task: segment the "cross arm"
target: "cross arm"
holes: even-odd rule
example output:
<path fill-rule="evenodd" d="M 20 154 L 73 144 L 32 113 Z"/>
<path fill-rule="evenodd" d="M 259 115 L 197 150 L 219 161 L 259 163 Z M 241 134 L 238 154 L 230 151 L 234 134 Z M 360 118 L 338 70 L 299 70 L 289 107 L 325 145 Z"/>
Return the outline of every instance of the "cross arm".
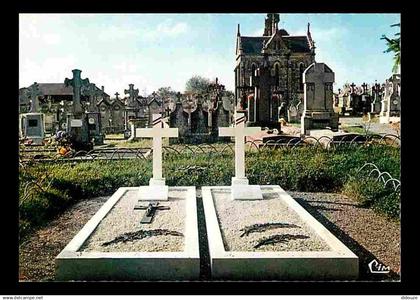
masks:
<path fill-rule="evenodd" d="M 150 138 L 157 137 L 178 137 L 178 128 L 137 128 L 136 131 L 136 136 L 141 137 L 152 137 Z"/>
<path fill-rule="evenodd" d="M 90 84 L 89 79 L 87 78 L 80 80 L 82 81 L 82 85 L 86 85 L 86 86 Z"/>
<path fill-rule="evenodd" d="M 219 136 L 247 136 L 255 134 L 261 131 L 262 130 L 258 127 L 243 127 L 245 128 L 237 127 L 221 127 L 223 128 L 219 128 Z"/>
<path fill-rule="evenodd" d="M 219 136 L 235 136 L 235 128 L 233 127 L 223 127 L 219 128 Z"/>
<path fill-rule="evenodd" d="M 245 127 L 244 130 L 244 134 L 247 136 L 255 134 L 261 132 L 261 128 L 257 127 Z"/>
<path fill-rule="evenodd" d="M 64 83 L 66 87 L 67 86 L 73 85 L 73 79 L 65 78 L 65 79 Z"/>

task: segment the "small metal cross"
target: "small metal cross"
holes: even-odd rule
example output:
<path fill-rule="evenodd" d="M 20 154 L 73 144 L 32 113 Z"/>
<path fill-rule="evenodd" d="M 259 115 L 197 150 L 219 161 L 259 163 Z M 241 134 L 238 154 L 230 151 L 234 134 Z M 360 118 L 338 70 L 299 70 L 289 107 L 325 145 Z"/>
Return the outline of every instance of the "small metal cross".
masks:
<path fill-rule="evenodd" d="M 141 210 L 146 209 L 145 213 L 140 223 L 151 223 L 157 210 L 168 210 L 171 208 L 168 206 L 159 206 L 159 202 L 151 202 L 146 206 L 140 205 L 136 205 L 134 208 L 134 210 L 141 209 Z"/>

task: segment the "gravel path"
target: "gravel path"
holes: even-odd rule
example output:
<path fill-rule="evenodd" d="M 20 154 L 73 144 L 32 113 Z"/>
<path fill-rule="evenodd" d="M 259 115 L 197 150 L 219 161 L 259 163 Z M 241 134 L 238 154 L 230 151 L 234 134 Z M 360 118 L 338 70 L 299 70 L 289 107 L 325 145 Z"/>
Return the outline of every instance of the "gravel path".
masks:
<path fill-rule="evenodd" d="M 400 260 L 400 226 L 395 222 L 391 221 L 369 209 L 357 207 L 356 203 L 350 199 L 340 194 L 289 192 L 293 197 L 360 258 L 360 280 L 399 280 Z M 99 197 L 81 201 L 74 205 L 44 228 L 37 231 L 19 246 L 19 279 L 23 281 L 49 281 L 54 280 L 54 259 L 73 237 L 98 210 L 109 197 Z M 202 270 L 201 279 L 209 279 L 209 272 L 208 249 L 201 246 L 206 244 L 206 235 L 201 197 L 198 202 L 200 241 L 200 252 L 203 258 L 201 265 Z M 371 274 L 368 269 L 367 264 L 375 258 L 381 263 L 391 267 L 392 272 L 387 275 Z"/>
<path fill-rule="evenodd" d="M 392 221 L 370 209 L 358 207 L 356 202 L 341 194 L 323 193 L 288 192 L 295 199 L 359 257 L 360 280 L 400 280 L 400 224 L 394 221 Z M 390 274 L 371 274 L 367 265 L 374 259 L 391 268 Z"/>
<path fill-rule="evenodd" d="M 368 128 L 371 132 L 379 134 L 388 134 L 399 135 L 399 126 L 389 124 L 377 123 L 371 123 Z M 363 124 L 362 119 L 362 117 L 349 117 L 343 118 L 342 116 L 339 120 L 339 121 L 343 127 L 350 126 L 360 125 Z"/>
<path fill-rule="evenodd" d="M 39 230 L 26 239 L 19 247 L 19 280 L 40 281 L 49 281 L 54 280 L 54 274 L 55 270 L 54 259 L 61 251 L 99 209 L 105 203 L 109 196 L 99 197 L 83 200 L 72 206 L 61 215 L 49 223 L 46 227 Z"/>

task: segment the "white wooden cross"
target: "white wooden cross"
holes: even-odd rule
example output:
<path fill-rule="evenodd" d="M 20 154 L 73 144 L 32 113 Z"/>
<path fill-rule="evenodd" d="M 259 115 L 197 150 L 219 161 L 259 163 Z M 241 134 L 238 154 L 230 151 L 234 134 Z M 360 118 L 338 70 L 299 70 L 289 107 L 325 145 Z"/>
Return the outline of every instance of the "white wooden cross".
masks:
<path fill-rule="evenodd" d="M 262 193 L 259 185 L 255 186 L 250 185 L 245 175 L 245 137 L 257 133 L 261 131 L 260 127 L 245 127 L 245 117 L 243 113 L 235 112 L 235 127 L 225 127 L 219 128 L 219 136 L 231 136 L 235 137 L 235 177 L 232 178 L 232 196 L 234 200 L 249 200 L 262 199 Z"/>
<path fill-rule="evenodd" d="M 153 122 L 153 128 L 136 128 L 136 137 L 153 137 L 153 176 L 150 180 L 148 187 L 141 187 L 139 195 L 141 200 L 168 200 L 168 186 L 165 185 L 165 180 L 162 175 L 162 137 L 178 137 L 178 128 L 171 128 L 165 127 L 161 114 L 152 114 Z"/>

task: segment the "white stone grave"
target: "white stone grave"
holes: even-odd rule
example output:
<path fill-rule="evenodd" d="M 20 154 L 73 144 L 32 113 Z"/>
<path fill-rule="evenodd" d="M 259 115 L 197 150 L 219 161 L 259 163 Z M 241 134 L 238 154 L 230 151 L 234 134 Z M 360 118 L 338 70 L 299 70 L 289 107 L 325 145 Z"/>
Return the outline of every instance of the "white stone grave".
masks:
<path fill-rule="evenodd" d="M 177 137 L 177 129 L 171 128 L 163 128 L 160 115 L 154 115 L 154 128 L 138 130 L 138 136 L 144 136 L 153 137 L 153 177 L 147 187 L 124 187 L 119 188 L 60 253 L 55 260 L 57 281 L 90 281 L 103 280 L 108 281 L 131 280 L 198 280 L 200 271 L 199 244 L 195 187 L 169 187 L 165 185 L 165 180 L 162 176 L 162 136 Z"/>
<path fill-rule="evenodd" d="M 234 127 L 225 127 L 219 128 L 219 136 L 230 136 L 235 138 L 235 177 L 232 178 L 231 191 L 232 200 L 262 200 L 262 195 L 260 185 L 249 185 L 249 182 L 245 175 L 245 137 L 249 135 L 255 134 L 261 131 L 260 127 L 245 127 L 245 114 L 237 112 L 235 114 L 235 122 Z"/>
<path fill-rule="evenodd" d="M 221 136 L 235 136 L 235 176 L 232 180 L 232 186 L 212 186 L 202 187 L 202 194 L 211 265 L 211 278 L 219 280 L 350 280 L 358 278 L 358 257 L 352 252 L 278 185 L 262 185 L 250 186 L 245 176 L 244 141 L 244 135 L 255 133 L 259 130 L 244 127 L 244 115 L 236 113 L 235 128 L 219 128 Z"/>
<path fill-rule="evenodd" d="M 295 280 L 356 280 L 359 272 L 359 258 L 278 185 L 262 186 L 264 200 L 248 201 L 234 201 L 229 196 L 229 188 L 221 186 L 215 187 L 202 187 L 202 194 L 211 265 L 211 278 L 217 280 L 276 280 L 280 281 Z M 285 237 L 285 242 L 269 244 L 258 247 L 261 241 L 268 241 L 274 237 Z M 269 225 L 266 230 L 244 232 L 245 227 L 251 228 L 257 224 L 264 224 Z M 278 224 L 285 228 L 273 228 L 269 227 Z"/>

